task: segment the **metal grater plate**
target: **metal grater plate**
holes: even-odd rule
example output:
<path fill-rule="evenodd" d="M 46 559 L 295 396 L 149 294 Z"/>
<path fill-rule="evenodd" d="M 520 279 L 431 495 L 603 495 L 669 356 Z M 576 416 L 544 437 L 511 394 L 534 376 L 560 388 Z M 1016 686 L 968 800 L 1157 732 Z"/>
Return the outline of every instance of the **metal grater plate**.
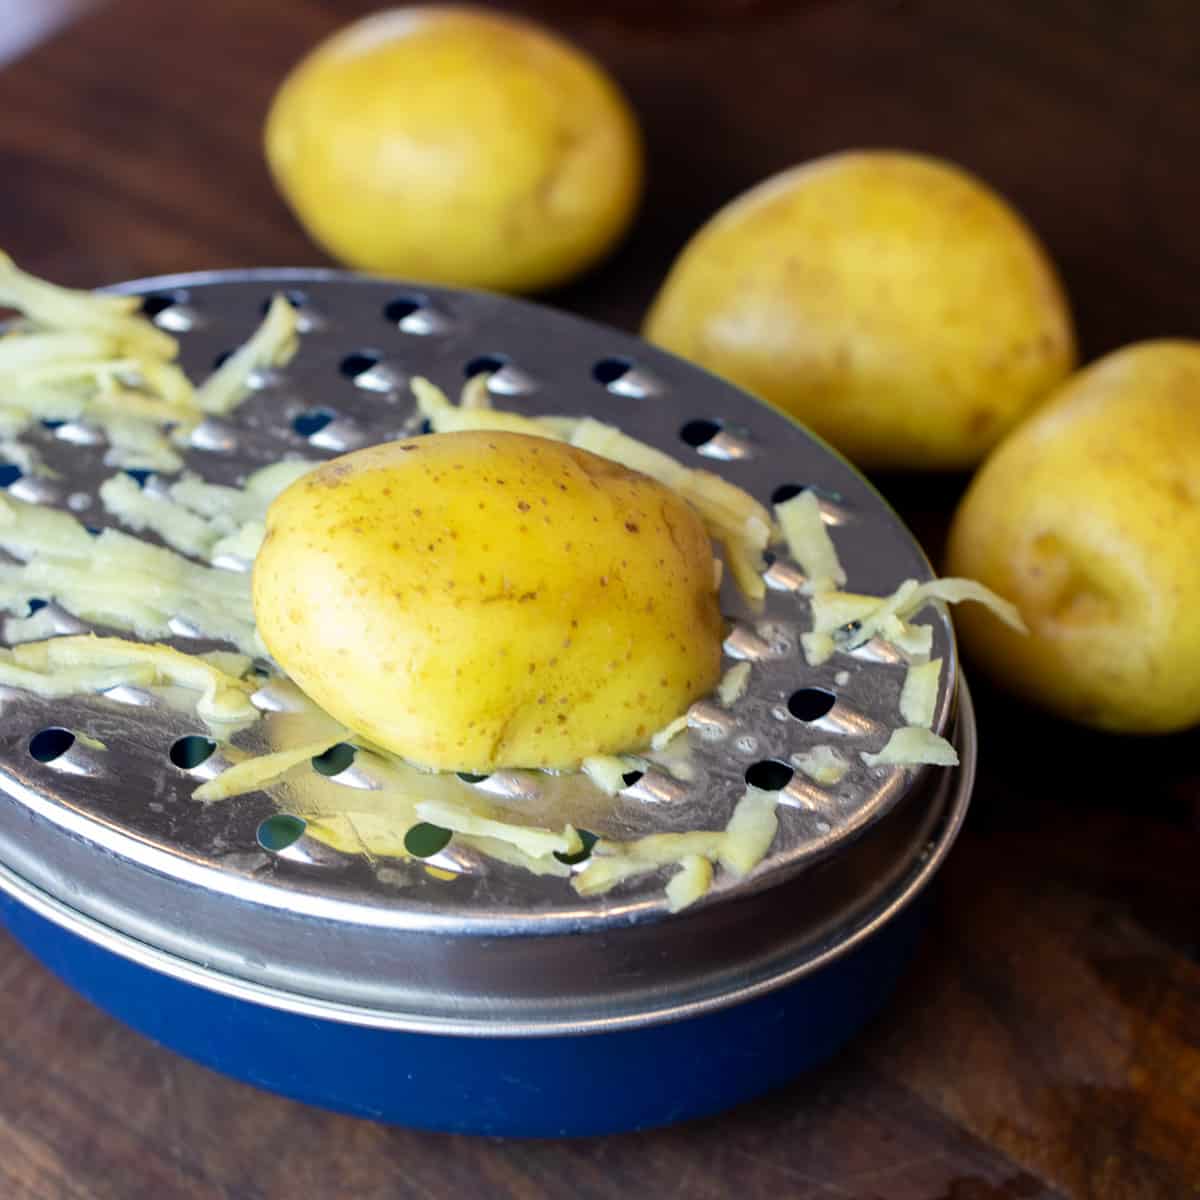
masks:
<path fill-rule="evenodd" d="M 929 579 L 931 570 L 911 535 L 867 482 L 806 430 L 723 381 L 628 335 L 526 302 L 313 270 L 263 270 L 171 276 L 121 285 L 117 290 L 147 295 L 155 321 L 180 339 L 182 365 L 193 379 L 203 379 L 220 355 L 246 340 L 273 291 L 284 289 L 301 312 L 302 347 L 286 369 L 262 373 L 253 394 L 226 421 L 208 420 L 194 433 L 186 467 L 212 482 L 239 484 L 250 471 L 284 457 L 323 458 L 420 430 L 407 380 L 420 373 L 455 397 L 469 374 L 488 369 L 496 406 L 531 415 L 592 415 L 692 465 L 716 471 L 768 504 L 787 485 L 815 488 L 853 591 L 883 594 L 907 578 Z M 336 987 L 309 974 L 300 948 L 281 949 L 278 928 L 255 950 L 253 936 L 225 938 L 237 906 L 343 929 L 479 935 L 593 933 L 658 919 L 665 910 L 662 873 L 631 881 L 606 896 L 582 900 L 562 878 L 540 877 L 451 844 L 428 861 L 340 854 L 307 837 L 274 855 L 258 845 L 259 825 L 287 803 L 287 789 L 204 806 L 189 798 L 196 785 L 221 768 L 219 757 L 189 771 L 172 765 L 168 749 L 182 735 L 207 733 L 194 717 L 125 688 L 109 695 L 50 702 L 0 688 L 0 862 L 88 915 L 150 942 L 278 982 L 276 967 L 298 988 L 329 995 Z M 906 666 L 886 644 L 873 643 L 810 668 L 799 648 L 810 618 L 798 568 L 781 552 L 766 572 L 767 598 L 756 610 L 726 577 L 721 600 L 729 621 L 725 663 L 751 661 L 750 687 L 732 709 L 701 700 L 685 738 L 692 777 L 686 783 L 656 764 L 614 800 L 580 777 L 506 771 L 461 787 L 483 789 L 518 821 L 574 824 L 611 839 L 725 825 L 755 763 L 783 763 L 819 744 L 835 745 L 853 765 L 839 785 L 820 788 L 797 770 L 780 794 L 780 830 L 769 857 L 744 881 L 720 873 L 701 907 L 711 909 L 783 883 L 844 847 L 930 783 L 928 769 L 864 766 L 858 752 L 878 749 L 900 723 L 898 703 Z M 9 486 L 21 498 L 66 508 L 93 528 L 115 523 L 98 502 L 98 486 L 113 473 L 100 432 L 76 422 L 24 435 L 53 474 L 24 477 Z M 933 729 L 952 735 L 958 673 L 951 627 L 940 606 L 917 618 L 934 626 L 934 654 L 946 661 Z M 374 804 L 371 768 L 358 761 L 334 778 L 313 774 L 303 787 Z M 54 726 L 89 735 L 105 748 L 78 741 L 60 758 L 43 764 L 28 753 L 32 736 Z M 286 713 L 270 711 L 234 744 L 255 751 L 287 746 Z M 822 689 L 837 698 L 829 712 L 809 722 L 792 715 L 788 699 L 804 689 Z M 174 644 L 187 651 L 216 647 L 182 626 Z M 261 706 L 286 709 L 286 696 L 268 679 Z M 62 613 L 63 632 L 84 628 Z"/>

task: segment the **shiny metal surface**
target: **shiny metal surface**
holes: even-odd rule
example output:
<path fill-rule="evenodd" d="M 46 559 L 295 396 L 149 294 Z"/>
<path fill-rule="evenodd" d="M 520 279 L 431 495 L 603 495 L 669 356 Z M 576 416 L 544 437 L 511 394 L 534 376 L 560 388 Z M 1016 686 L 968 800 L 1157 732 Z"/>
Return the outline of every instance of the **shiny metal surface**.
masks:
<path fill-rule="evenodd" d="M 247 959 L 248 973 L 224 953 L 210 961 L 196 958 L 196 940 L 178 936 L 147 942 L 34 886 L 18 871 L 0 865 L 0 889 L 41 915 L 102 948 L 174 978 L 231 997 L 316 1018 L 379 1028 L 458 1036 L 517 1037 L 601 1033 L 683 1019 L 739 1003 L 799 981 L 884 930 L 890 920 L 920 896 L 949 854 L 965 819 L 976 769 L 975 724 L 969 695 L 963 683 L 954 739 L 962 761 L 957 771 L 943 773 L 932 793 L 911 793 L 886 822 L 879 823 L 841 853 L 777 888 L 656 924 L 636 923 L 589 937 L 580 932 L 563 936 L 482 938 L 409 935 L 375 941 L 373 961 L 382 979 L 373 991 L 356 978 L 353 988 L 323 991 L 312 976 L 299 991 L 294 970 L 275 978 L 264 959 Z M 291 934 L 315 938 L 335 972 L 343 932 L 296 917 Z M 400 986 L 388 968 L 404 964 L 411 987 Z"/>
<path fill-rule="evenodd" d="M 189 797 L 220 761 L 183 771 L 167 758 L 175 739 L 206 731 L 190 714 L 134 689 L 52 702 L 0 689 L 0 862 L 40 891 L 109 930 L 247 982 L 310 998 L 468 1025 L 497 1004 L 510 1024 L 552 1022 L 555 1007 L 587 1012 L 582 994 L 565 994 L 584 969 L 613 1010 L 646 1008 L 628 988 L 685 988 L 735 968 L 720 940 L 736 924 L 739 972 L 789 939 L 799 901 L 808 919 L 824 878 L 888 842 L 879 878 L 910 870 L 914 829 L 966 800 L 968 763 L 956 772 L 864 767 L 857 752 L 878 749 L 896 724 L 904 665 L 866 646 L 810 669 L 798 649 L 809 618 L 796 566 L 781 557 L 769 568 L 767 601 L 756 611 L 726 582 L 721 598 L 730 623 L 726 660 L 753 662 L 750 688 L 730 712 L 702 704 L 688 733 L 688 781 L 672 775 L 669 752 L 614 801 L 579 777 L 508 771 L 475 783 L 515 821 L 569 820 L 604 837 L 629 838 L 652 832 L 723 827 L 754 763 L 787 760 L 816 744 L 836 743 L 853 766 L 840 785 L 824 789 L 797 774 L 781 795 L 779 835 L 769 857 L 743 882 L 719 876 L 711 896 L 687 914 L 665 920 L 661 873 L 630 882 L 607 896 L 581 900 L 563 878 L 538 876 L 454 846 L 428 861 L 340 854 L 302 841 L 274 854 L 258 845 L 259 824 L 289 803 L 289 787 L 353 813 L 379 792 L 368 755 L 334 778 L 312 773 L 272 791 L 203 806 Z M 186 465 L 214 483 L 240 483 L 249 471 L 288 455 L 317 459 L 419 429 L 407 380 L 422 373 L 453 395 L 473 369 L 488 369 L 499 406 L 531 414 L 593 415 L 692 464 L 719 472 L 765 501 L 786 483 L 816 487 L 853 591 L 882 593 L 931 571 L 911 536 L 866 482 L 807 432 L 722 381 L 629 336 L 524 302 L 357 278 L 335 272 L 292 270 L 178 276 L 127 284 L 120 289 L 171 298 L 155 319 L 181 339 L 183 365 L 195 380 L 252 331 L 271 292 L 286 289 L 302 307 L 303 346 L 286 370 L 262 373 L 255 393 L 228 419 L 206 421 L 193 435 Z M 97 430 L 38 429 L 31 445 L 63 482 L 27 499 L 68 508 L 92 527 L 112 523 L 95 494 L 112 470 Z M 233 741 L 249 751 L 295 743 L 285 696 L 267 682 L 260 696 L 264 718 Z M 934 728 L 951 729 L 959 675 L 945 613 L 930 609 L 935 653 L 947 660 Z M 102 743 L 41 763 L 27 753 L 31 737 L 49 726 L 67 728 Z M 812 723 L 791 716 L 787 697 L 809 686 L 835 694 L 835 708 Z M 878 894 L 875 879 L 862 879 L 830 905 L 829 923 Z M 181 625 L 175 644 L 191 651 L 216 646 Z M 295 429 L 296 418 L 316 413 L 328 419 L 307 435 Z M 665 945 L 678 940 L 681 958 L 666 963 Z"/>

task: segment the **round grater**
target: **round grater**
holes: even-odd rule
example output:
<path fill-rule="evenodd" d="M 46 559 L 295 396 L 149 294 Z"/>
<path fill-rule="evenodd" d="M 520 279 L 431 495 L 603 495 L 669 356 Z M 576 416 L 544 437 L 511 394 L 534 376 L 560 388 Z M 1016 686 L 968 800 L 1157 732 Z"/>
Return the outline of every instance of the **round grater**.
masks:
<path fill-rule="evenodd" d="M 933 728 L 958 746 L 959 768 L 865 766 L 859 752 L 878 750 L 897 726 L 906 661 L 878 639 L 810 667 L 799 642 L 812 621 L 799 567 L 778 547 L 765 570 L 766 600 L 749 603 L 725 574 L 726 664 L 751 663 L 748 688 L 731 706 L 704 699 L 691 707 L 687 731 L 610 798 L 580 775 L 514 771 L 456 779 L 455 787 L 481 790 L 511 821 L 560 827 L 565 820 L 604 839 L 724 827 L 749 782 L 778 792 L 779 831 L 767 857 L 741 880 L 718 871 L 710 894 L 680 914 L 667 913 L 663 870 L 627 881 L 603 896 L 579 897 L 564 877 L 537 875 L 451 841 L 422 859 L 333 849 L 290 818 L 294 788 L 348 813 L 386 809 L 369 755 L 315 764 L 299 782 L 202 805 L 190 793 L 227 763 L 219 749 L 195 764 L 181 748 L 209 733 L 197 718 L 134 687 L 55 702 L 0 688 L 0 872 L 12 928 L 78 987 L 150 1034 L 234 1074 L 335 1108 L 437 1127 L 525 1133 L 581 1132 L 652 1124 L 723 1106 L 826 1054 L 875 1008 L 903 960 L 920 894 L 948 851 L 965 813 L 974 767 L 974 725 L 946 611 L 932 604 L 915 619 L 933 625 L 933 654 L 944 662 Z M 192 432 L 186 469 L 225 485 L 283 457 L 323 458 L 423 430 L 408 381 L 421 374 L 455 397 L 469 376 L 486 371 L 495 406 L 528 415 L 594 416 L 690 465 L 715 471 L 767 503 L 813 488 L 854 592 L 883 594 L 932 572 L 913 538 L 864 478 L 805 429 L 721 380 L 631 336 L 523 301 L 297 268 L 206 273 L 142 280 L 114 289 L 144 295 L 144 311 L 180 340 L 182 366 L 196 380 L 253 331 L 273 293 L 283 291 L 299 311 L 300 349 L 286 368 L 258 373 L 251 396 L 228 418 L 207 420 Z M 8 485 L 20 499 L 66 508 L 92 528 L 114 523 L 98 500 L 106 447 L 101 431 L 72 422 L 26 433 L 53 475 L 20 477 Z M 733 1037 L 723 1081 L 700 1093 L 683 1065 L 669 1088 L 651 1059 L 717 1025 Z M 360 1036 L 332 1081 L 324 1057 L 306 1072 L 261 1060 L 266 1034 L 295 1020 L 315 1039 Z M 259 723 L 232 739 L 240 750 L 287 749 L 294 695 L 264 662 Z M 787 1026 L 798 1045 L 762 1042 L 762 1006 L 813 1021 L 814 987 L 822 989 L 820 1037 Z M 817 785 L 795 763 L 816 745 L 834 746 L 851 765 L 837 785 Z M 97 961 L 140 980 L 162 1002 L 130 1012 L 128 994 L 97 984 Z M 570 1046 L 570 1062 L 588 1056 L 596 1105 L 580 1101 L 578 1076 L 548 1062 L 546 1046 Z M 218 1008 L 234 1033 L 222 1039 L 179 1027 L 178 1012 L 196 1007 L 210 1026 Z M 188 652 L 220 647 L 181 621 L 173 644 Z M 371 1073 L 399 1047 L 408 1082 Z M 60 632 L 84 632 L 84 623 L 53 609 Z M 432 1052 L 429 1078 L 411 1065 Z M 685 749 L 688 778 L 673 769 Z M 630 1052 L 658 1036 L 660 1049 Z"/>

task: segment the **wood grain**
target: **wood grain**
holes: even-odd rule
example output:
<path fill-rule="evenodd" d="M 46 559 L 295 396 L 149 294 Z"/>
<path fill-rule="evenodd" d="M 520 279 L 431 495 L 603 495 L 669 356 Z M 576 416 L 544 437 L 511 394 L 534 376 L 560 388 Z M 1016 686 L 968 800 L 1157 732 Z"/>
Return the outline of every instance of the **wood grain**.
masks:
<path fill-rule="evenodd" d="M 970 825 L 945 872 L 931 936 L 889 1013 L 836 1062 L 778 1094 L 716 1119 L 643 1135 L 567 1143 L 503 1142 L 419 1134 L 326 1115 L 227 1081 L 151 1045 L 79 1000 L 6 939 L 0 949 L 0 1195 L 13 1200 L 128 1197 L 543 1197 L 838 1198 L 842 1200 L 1171 1199 L 1200 1194 L 1200 881 L 1200 734 L 1137 742 L 1071 731 L 985 691 L 980 698 L 982 777 Z M 610 262 L 548 300 L 589 316 L 634 329 L 674 253 L 715 207 L 771 172 L 819 153 L 855 145 L 897 145 L 946 155 L 979 172 L 1025 211 L 1061 264 L 1089 357 L 1140 337 L 1200 334 L 1200 169 L 1196 133 L 1200 12 L 1193 0 L 1020 0 L 988 5 L 941 0 L 765 0 L 590 4 L 523 4 L 597 54 L 626 87 L 644 123 L 653 173 L 638 227 Z M 316 39 L 372 6 L 362 2 L 243 0 L 180 7 L 156 0 L 116 0 L 0 74 L 0 243 L 29 268 L 78 285 L 204 267 L 323 263 L 272 191 L 259 151 L 259 126 L 274 85 Z M 935 555 L 960 479 L 881 481 Z"/>

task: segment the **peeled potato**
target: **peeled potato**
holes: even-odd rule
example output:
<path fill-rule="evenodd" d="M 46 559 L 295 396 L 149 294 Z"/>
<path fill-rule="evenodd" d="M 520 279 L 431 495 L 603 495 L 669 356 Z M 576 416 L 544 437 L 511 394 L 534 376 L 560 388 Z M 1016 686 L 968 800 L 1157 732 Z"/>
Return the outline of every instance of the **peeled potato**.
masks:
<path fill-rule="evenodd" d="M 287 489 L 269 509 L 266 536 L 254 568 L 254 609 L 260 633 L 274 657 L 308 695 L 346 726 L 413 762 L 437 769 L 485 772 L 504 767 L 575 767 L 587 756 L 635 749 L 717 684 L 721 635 L 709 537 L 695 512 L 667 487 L 591 453 L 547 439 L 500 432 L 457 432 L 419 437 L 358 451 L 325 464 Z"/>
<path fill-rule="evenodd" d="M 1031 631 L 1028 637 L 1016 634 L 979 606 L 965 606 L 955 617 L 966 651 L 1008 688 L 1072 720 L 1116 732 L 1167 732 L 1200 723 L 1200 345 L 1198 341 L 1143 342 L 1114 352 L 1075 376 L 994 451 L 974 479 L 955 516 L 948 544 L 948 570 L 975 578 L 1018 605 Z"/>

